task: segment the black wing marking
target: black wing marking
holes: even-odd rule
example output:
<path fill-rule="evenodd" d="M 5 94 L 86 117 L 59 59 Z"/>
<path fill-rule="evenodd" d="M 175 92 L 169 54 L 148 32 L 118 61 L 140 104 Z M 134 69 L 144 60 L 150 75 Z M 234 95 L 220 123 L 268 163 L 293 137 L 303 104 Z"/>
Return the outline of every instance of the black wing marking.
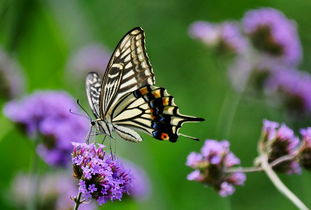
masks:
<path fill-rule="evenodd" d="M 89 72 L 86 78 L 86 92 L 88 100 L 88 102 L 91 108 L 93 113 L 96 118 L 99 118 L 100 114 L 100 104 L 99 99 L 100 101 L 101 87 L 102 81 L 98 73 L 93 72 Z"/>
<path fill-rule="evenodd" d="M 117 46 L 110 60 L 106 71 L 103 77 L 102 88 L 102 92 L 100 96 L 100 117 L 105 118 L 110 117 L 112 107 L 125 95 L 145 85 L 153 85 L 155 81 L 153 71 L 146 52 L 145 45 L 145 37 L 143 29 L 137 27 L 128 32 L 121 40 Z"/>
<path fill-rule="evenodd" d="M 184 135 L 179 133 L 179 130 L 184 123 L 189 122 L 195 122 L 202 121 L 205 119 L 180 114 L 179 109 L 174 102 L 174 98 L 163 88 L 147 85 L 123 97 L 116 105 L 112 111 L 112 123 L 115 125 L 129 127 L 141 130 L 159 140 L 168 140 L 172 142 L 176 142 L 179 135 L 183 135 L 192 139 L 197 140 L 197 138 Z"/>

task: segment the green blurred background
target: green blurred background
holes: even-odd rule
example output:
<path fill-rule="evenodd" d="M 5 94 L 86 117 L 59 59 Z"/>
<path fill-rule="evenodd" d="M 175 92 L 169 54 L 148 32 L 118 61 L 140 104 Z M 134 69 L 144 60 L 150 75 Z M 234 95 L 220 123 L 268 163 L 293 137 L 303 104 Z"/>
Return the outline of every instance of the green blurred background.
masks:
<path fill-rule="evenodd" d="M 186 176 L 192 170 L 185 166 L 186 157 L 192 151 L 198 151 L 206 138 L 222 140 L 227 135 L 231 143 L 231 148 L 245 166 L 251 165 L 256 155 L 256 144 L 264 118 L 277 121 L 286 121 L 283 114 L 262 102 L 244 99 L 239 104 L 230 133 L 225 135 L 223 131 L 226 120 L 220 120 L 222 105 L 227 93 L 234 103 L 235 96 L 228 81 L 226 69 L 221 57 L 217 56 L 198 42 L 191 39 L 187 32 L 189 24 L 196 20 L 205 20 L 215 22 L 234 19 L 239 21 L 247 10 L 267 6 L 282 10 L 287 17 L 296 20 L 304 52 L 304 57 L 301 69 L 308 69 L 311 65 L 311 23 L 311 0 L 244 0 L 228 1 L 222 0 L 212 1 L 208 0 L 192 1 L 164 0 L 153 1 L 147 0 L 110 1 L 98 0 L 0 0 L 0 45 L 19 61 L 25 72 L 28 94 L 38 89 L 53 89 L 69 91 L 75 98 L 80 98 L 85 106 L 87 104 L 83 86 L 74 84 L 65 74 L 68 58 L 76 50 L 90 43 L 99 42 L 112 51 L 121 37 L 133 27 L 140 26 L 145 30 L 147 41 L 147 48 L 155 73 L 158 86 L 166 87 L 176 99 L 182 113 L 204 117 L 206 121 L 199 124 L 186 125 L 182 130 L 186 133 L 202 138 L 198 143 L 181 137 L 175 144 L 161 142 L 144 135 L 145 141 L 139 145 L 121 141 L 116 142 L 117 154 L 130 160 L 143 167 L 147 172 L 152 183 L 152 193 L 149 199 L 140 203 L 130 202 L 120 202 L 104 205 L 103 209 L 245 209 L 249 210 L 264 209 L 296 209 L 293 205 L 277 191 L 263 173 L 248 174 L 245 186 L 237 188 L 236 192 L 228 198 L 222 198 L 212 189 L 204 187 L 198 183 L 187 181 Z M 31 159 L 33 155 L 31 144 L 24 140 L 24 136 L 11 126 L 1 114 L 0 141 L 0 209 L 12 209 L 8 192 L 10 182 L 16 173 L 29 170 Z M 282 180 L 309 206 L 311 206 L 311 175 L 305 172 L 301 175 L 281 176 Z M 41 171 L 50 170 L 41 162 Z"/>

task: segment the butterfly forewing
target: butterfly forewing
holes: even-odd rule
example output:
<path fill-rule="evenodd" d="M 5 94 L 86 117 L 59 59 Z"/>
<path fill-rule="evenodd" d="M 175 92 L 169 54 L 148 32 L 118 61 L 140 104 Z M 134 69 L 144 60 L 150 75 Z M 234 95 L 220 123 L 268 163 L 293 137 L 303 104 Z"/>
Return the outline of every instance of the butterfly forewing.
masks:
<path fill-rule="evenodd" d="M 103 78 L 102 89 L 102 93 L 100 99 L 100 107 L 102 107 L 100 110 L 102 118 L 108 118 L 111 116 L 109 112 L 122 97 L 127 94 L 134 91 L 143 86 L 148 84 L 153 85 L 155 81 L 153 71 L 146 53 L 145 46 L 145 38 L 143 30 L 140 28 L 135 28 L 129 32 L 122 38 L 114 52 L 109 62 L 107 69 Z"/>
<path fill-rule="evenodd" d="M 86 80 L 86 90 L 88 101 L 93 113 L 97 119 L 100 115 L 100 105 L 99 100 L 100 102 L 101 87 L 102 81 L 98 73 L 92 72 L 91 72 L 87 75 Z"/>

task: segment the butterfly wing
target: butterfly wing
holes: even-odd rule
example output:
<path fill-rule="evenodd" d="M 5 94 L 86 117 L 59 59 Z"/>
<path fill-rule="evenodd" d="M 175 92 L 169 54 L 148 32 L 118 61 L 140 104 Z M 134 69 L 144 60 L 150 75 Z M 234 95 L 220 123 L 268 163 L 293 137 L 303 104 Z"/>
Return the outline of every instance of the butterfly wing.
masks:
<path fill-rule="evenodd" d="M 126 127 L 140 130 L 159 140 L 168 140 L 172 142 L 176 142 L 179 134 L 192 139 L 197 140 L 197 138 L 184 135 L 179 133 L 179 130 L 184 123 L 189 122 L 195 122 L 202 121 L 205 119 L 180 114 L 178 106 L 174 102 L 173 96 L 169 95 L 165 89 L 150 85 L 146 85 L 133 92 L 126 95 L 118 102 L 112 111 L 112 124 L 122 128 Z M 121 137 L 126 134 L 122 133 Z"/>
<path fill-rule="evenodd" d="M 100 102 L 101 87 L 102 81 L 98 73 L 93 72 L 89 72 L 86 78 L 86 92 L 88 100 L 88 102 L 96 119 L 99 118 L 100 114 Z"/>
<path fill-rule="evenodd" d="M 101 107 L 100 111 L 100 115 L 103 118 L 109 118 L 111 114 L 109 111 L 116 103 L 120 99 L 125 95 L 145 85 L 153 85 L 155 81 L 153 71 L 146 52 L 145 45 L 145 37 L 144 32 L 141 28 L 137 27 L 128 32 L 121 40 L 117 46 L 110 60 L 106 71 L 103 77 L 102 88 L 101 86 L 102 92 L 100 96 L 99 106 Z"/>

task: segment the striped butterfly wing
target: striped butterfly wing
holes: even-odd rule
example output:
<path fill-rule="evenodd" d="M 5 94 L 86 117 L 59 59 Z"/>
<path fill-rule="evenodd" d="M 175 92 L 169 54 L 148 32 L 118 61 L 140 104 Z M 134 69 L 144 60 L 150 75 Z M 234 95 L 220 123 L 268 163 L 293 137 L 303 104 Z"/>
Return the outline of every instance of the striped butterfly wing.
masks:
<path fill-rule="evenodd" d="M 196 140 L 197 138 L 178 133 L 183 123 L 190 122 L 195 122 L 202 121 L 205 119 L 180 114 L 178 106 L 174 102 L 173 96 L 169 95 L 165 89 L 149 85 L 145 86 L 140 88 L 135 91 L 124 96 L 117 104 L 112 111 L 112 122 L 118 134 L 124 139 L 137 142 L 141 141 L 141 139 L 137 138 L 136 134 L 131 128 L 140 130 L 159 140 L 168 140 L 172 142 L 176 142 L 179 135 L 181 135 Z"/>
<path fill-rule="evenodd" d="M 145 45 L 145 37 L 144 32 L 141 28 L 137 27 L 128 32 L 121 40 L 118 44 L 110 60 L 106 71 L 104 75 L 102 84 L 101 88 L 102 92 L 100 96 L 99 106 L 101 107 L 100 112 L 100 116 L 104 119 L 110 118 L 112 109 L 119 100 L 125 95 L 145 85 L 153 85 L 155 81 L 153 71 L 146 52 Z"/>
<path fill-rule="evenodd" d="M 98 119 L 100 115 L 100 98 L 102 81 L 98 73 L 93 72 L 89 72 L 86 78 L 86 91 L 88 102 L 95 117 Z"/>

